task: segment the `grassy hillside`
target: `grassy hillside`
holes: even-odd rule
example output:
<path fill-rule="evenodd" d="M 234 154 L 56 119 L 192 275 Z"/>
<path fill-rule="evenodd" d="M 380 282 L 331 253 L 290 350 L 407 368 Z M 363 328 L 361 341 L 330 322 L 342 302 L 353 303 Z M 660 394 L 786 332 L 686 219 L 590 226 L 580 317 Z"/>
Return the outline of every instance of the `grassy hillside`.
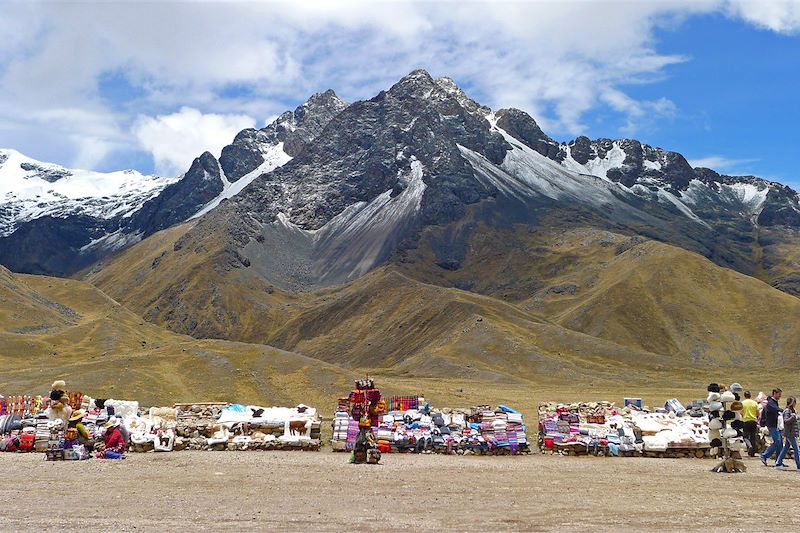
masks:
<path fill-rule="evenodd" d="M 751 277 L 720 267 L 698 255 L 676 247 L 643 239 L 590 228 L 554 229 L 521 227 L 498 229 L 479 225 L 473 231 L 460 268 L 452 271 L 436 267 L 423 237 L 421 246 L 410 252 L 401 265 L 407 274 L 432 283 L 466 287 L 514 304 L 527 312 L 546 317 L 559 325 L 638 350 L 664 355 L 664 365 L 689 365 L 790 367 L 800 362 L 800 300 Z"/>
<path fill-rule="evenodd" d="M 392 265 L 375 271 L 347 285 L 308 293 L 286 293 L 232 259 L 232 252 L 211 233 L 203 236 L 186 224 L 153 236 L 88 275 L 88 279 L 148 320 L 180 333 L 273 346 L 349 369 L 370 369 L 387 375 L 485 379 L 490 381 L 539 380 L 543 375 L 590 382 L 631 374 L 657 381 L 659 372 L 685 370 L 710 365 L 719 368 L 790 367 L 800 362 L 800 301 L 755 279 L 717 266 L 693 252 L 643 239 L 590 228 L 555 229 L 522 227 L 492 228 L 478 225 L 471 233 L 468 246 L 457 269 L 440 268 L 425 245 L 425 239 Z"/>
<path fill-rule="evenodd" d="M 796 384 L 790 371 L 763 372 L 759 367 L 709 369 L 684 365 L 683 361 L 616 345 L 545 321 L 519 307 L 474 294 L 423 284 L 392 271 L 382 270 L 349 286 L 307 296 L 302 312 L 288 319 L 274 339 L 303 351 L 305 355 L 261 345 L 215 340 L 198 340 L 151 325 L 92 286 L 78 281 L 4 273 L 4 291 L 0 309 L 0 391 L 4 393 L 45 393 L 53 379 L 65 378 L 72 387 L 100 396 L 137 399 L 146 405 L 205 400 L 239 401 L 267 404 L 309 403 L 331 414 L 338 396 L 350 389 L 351 380 L 369 372 L 387 394 L 421 393 L 438 405 L 465 406 L 481 403 L 506 403 L 533 413 L 539 400 L 620 399 L 624 395 L 644 396 L 647 402 L 658 403 L 669 397 L 693 398 L 708 380 L 739 381 L 759 390 L 778 384 L 790 391 Z M 13 300 L 14 309 L 29 309 L 27 331 L 21 332 L 8 307 Z M 34 315 L 35 310 L 56 308 L 58 313 Z"/>
<path fill-rule="evenodd" d="M 265 346 L 214 340 L 199 340 L 171 332 L 145 321 L 89 284 L 77 281 L 35 276 L 10 275 L 7 271 L 2 273 L 4 280 L 3 300 L 0 305 L 0 391 L 7 393 L 45 393 L 54 379 L 63 378 L 73 387 L 101 397 L 135 398 L 145 403 L 212 400 L 256 401 L 282 404 L 324 402 L 348 386 L 354 374 L 313 359 Z M 21 332 L 6 303 L 12 300 L 16 309 L 54 306 L 70 318 L 59 322 L 47 313 L 28 319 L 28 331 Z"/>

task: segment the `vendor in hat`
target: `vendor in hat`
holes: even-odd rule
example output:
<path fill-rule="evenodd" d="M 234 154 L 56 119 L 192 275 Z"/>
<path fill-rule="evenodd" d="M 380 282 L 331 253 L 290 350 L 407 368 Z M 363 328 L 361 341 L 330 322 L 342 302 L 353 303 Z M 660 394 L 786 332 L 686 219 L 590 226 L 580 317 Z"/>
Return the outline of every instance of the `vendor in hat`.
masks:
<path fill-rule="evenodd" d="M 87 451 L 92 451 L 95 443 L 90 437 L 88 432 L 82 421 L 86 414 L 84 410 L 80 409 L 73 412 L 69 419 L 66 432 L 68 436 L 74 435 L 74 440 L 85 447 Z"/>
<path fill-rule="evenodd" d="M 68 405 L 69 397 L 61 391 L 55 390 L 51 392 L 51 400 L 50 405 L 45 412 L 45 413 L 49 420 L 62 420 L 64 424 L 64 427 L 66 427 L 72 414 L 72 408 Z M 57 392 L 62 392 L 61 396 L 56 395 Z"/>
<path fill-rule="evenodd" d="M 103 443 L 97 446 L 101 448 L 96 458 L 100 458 L 117 459 L 122 458 L 126 448 L 124 439 L 119 428 L 120 422 L 119 418 L 115 417 L 111 417 L 104 426 L 105 432 L 103 435 Z"/>
<path fill-rule="evenodd" d="M 66 385 L 64 380 L 55 380 L 51 386 L 51 390 L 49 394 L 50 400 L 54 402 L 60 400 L 62 396 L 66 395 Z"/>
<path fill-rule="evenodd" d="M 380 455 L 376 448 L 375 440 L 371 430 L 370 420 L 366 418 L 359 419 L 359 432 L 355 440 L 352 463 L 361 464 L 369 462 L 374 464 L 378 462 Z M 377 460 L 374 458 L 377 452 Z"/>

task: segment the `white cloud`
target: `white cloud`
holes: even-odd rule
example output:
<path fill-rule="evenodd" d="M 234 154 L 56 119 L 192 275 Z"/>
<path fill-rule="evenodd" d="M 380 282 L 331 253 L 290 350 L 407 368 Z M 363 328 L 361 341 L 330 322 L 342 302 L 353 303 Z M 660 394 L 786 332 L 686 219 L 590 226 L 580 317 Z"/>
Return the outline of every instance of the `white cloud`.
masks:
<path fill-rule="evenodd" d="M 150 141 L 171 131 L 165 117 L 189 117 L 183 107 L 192 108 L 202 117 L 224 116 L 226 125 L 251 116 L 259 124 L 316 91 L 332 88 L 348 101 L 371 97 L 411 70 L 422 66 L 436 75 L 448 75 L 469 88 L 475 98 L 495 108 L 515 106 L 527 110 L 553 135 L 575 135 L 585 131 L 585 113 L 600 106 L 623 118 L 625 133 L 634 132 L 653 117 L 668 116 L 676 110 L 666 95 L 643 101 L 630 96 L 627 86 L 661 80 L 669 67 L 688 58 L 660 52 L 655 35 L 696 14 L 720 12 L 784 34 L 799 28 L 797 1 L 671 0 L 628 2 L 576 1 L 544 2 L 387 2 L 356 0 L 300 2 L 199 2 L 10 3 L 3 6 L 0 29 L 0 146 L 16 147 L 38 158 L 73 165 L 98 166 L 108 154 L 142 145 L 148 147 L 162 172 L 218 145 L 219 138 L 199 134 L 173 135 L 162 144 Z M 115 75 L 119 84 L 108 84 L 108 75 Z"/>
<path fill-rule="evenodd" d="M 692 159 L 688 161 L 691 166 L 696 168 L 698 167 L 709 168 L 720 172 L 729 171 L 738 167 L 755 162 L 757 159 L 734 159 L 717 155 L 714 155 L 696 159 Z"/>
<path fill-rule="evenodd" d="M 231 142 L 234 136 L 241 130 L 255 125 L 255 119 L 244 115 L 203 114 L 195 108 L 183 107 L 178 112 L 154 117 L 146 116 L 139 116 L 133 126 L 132 130 L 142 147 L 153 154 L 157 173 L 164 175 L 176 175 L 187 170 L 192 160 L 204 151 L 209 151 L 218 157 L 222 148 Z"/>
<path fill-rule="evenodd" d="M 728 13 L 740 18 L 761 28 L 781 33 L 788 34 L 800 33 L 800 1 L 796 0 L 729 0 Z"/>

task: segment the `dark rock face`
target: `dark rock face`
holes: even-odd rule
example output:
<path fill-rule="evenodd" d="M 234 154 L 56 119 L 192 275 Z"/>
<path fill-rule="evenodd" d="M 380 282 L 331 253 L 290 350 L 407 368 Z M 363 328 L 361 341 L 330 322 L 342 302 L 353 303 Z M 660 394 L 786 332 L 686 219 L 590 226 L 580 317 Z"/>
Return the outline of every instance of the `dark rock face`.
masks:
<path fill-rule="evenodd" d="M 560 157 L 561 149 L 560 145 L 544 133 L 532 117 L 523 111 L 512 108 L 500 110 L 496 113 L 497 121 L 497 125 L 518 140 L 522 142 L 542 155 L 554 160 L 561 161 Z"/>
<path fill-rule="evenodd" d="M 220 174 L 218 161 L 211 153 L 205 152 L 199 157 L 195 159 L 190 168 L 181 180 L 166 187 L 160 195 L 146 202 L 143 206 L 130 220 L 126 227 L 127 233 L 140 233 L 145 237 L 170 226 L 185 221 L 222 192 L 224 187 Z"/>
<path fill-rule="evenodd" d="M 589 138 L 585 136 L 580 136 L 570 143 L 572 157 L 580 164 L 585 165 L 593 155 L 593 149 L 592 144 Z"/>
<path fill-rule="evenodd" d="M 25 162 L 20 164 L 20 166 L 24 171 L 35 172 L 35 176 L 40 178 L 50 183 L 55 182 L 62 178 L 72 175 L 70 171 L 66 169 L 58 167 L 53 167 L 49 168 L 34 164 Z"/>
<path fill-rule="evenodd" d="M 784 226 L 800 228 L 800 206 L 798 206 L 798 198 L 796 193 L 788 187 L 780 186 L 771 189 L 767 194 L 765 203 L 757 220 L 759 225 L 766 226 Z"/>
<path fill-rule="evenodd" d="M 99 238 L 113 230 L 113 221 L 108 221 L 105 227 L 96 218 L 83 216 L 72 216 L 65 218 L 45 216 L 30 221 L 22 225 L 13 233 L 0 239 L 0 264 L 15 272 L 67 276 L 93 263 L 99 258 L 91 253 L 82 253 L 81 248 L 89 244 L 92 239 Z"/>
<path fill-rule="evenodd" d="M 491 131 L 485 116 L 486 110 L 470 99 L 448 79 L 434 80 L 426 71 L 414 71 L 392 87 L 370 100 L 353 104 L 334 117 L 319 137 L 288 164 L 255 180 L 233 203 L 239 211 L 252 213 L 264 223 L 271 222 L 278 212 L 289 212 L 290 221 L 304 229 L 319 229 L 351 204 L 370 201 L 385 191 L 393 190 L 396 195 L 406 187 L 401 177 L 409 174 L 413 160 L 422 162 L 426 188 L 421 207 L 423 224 L 447 223 L 462 215 L 466 206 L 494 194 L 474 178 L 472 168 L 461 156 L 457 145 L 461 144 L 499 163 L 510 147 L 499 133 Z"/>
<path fill-rule="evenodd" d="M 229 181 L 235 181 L 255 169 L 264 162 L 264 158 L 261 150 L 261 146 L 270 145 L 275 141 L 264 132 L 251 128 L 240 131 L 236 136 L 232 144 L 223 148 L 220 158 L 220 163 Z"/>
<path fill-rule="evenodd" d="M 228 180 L 233 182 L 256 169 L 264 162 L 264 150 L 283 142 L 283 148 L 287 155 L 295 157 L 301 153 L 307 144 L 319 135 L 332 118 L 348 106 L 331 89 L 322 93 L 314 94 L 307 102 L 297 108 L 294 112 L 288 111 L 284 113 L 269 125 L 259 130 L 253 129 L 245 129 L 238 134 L 232 144 L 223 148 L 219 161 Z"/>

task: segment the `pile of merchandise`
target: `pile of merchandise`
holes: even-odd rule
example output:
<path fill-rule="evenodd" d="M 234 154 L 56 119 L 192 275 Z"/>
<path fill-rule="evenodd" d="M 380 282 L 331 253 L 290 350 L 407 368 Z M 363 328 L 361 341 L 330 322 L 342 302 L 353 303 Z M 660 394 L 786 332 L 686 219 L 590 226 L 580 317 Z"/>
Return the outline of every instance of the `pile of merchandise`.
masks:
<path fill-rule="evenodd" d="M 178 404 L 172 407 L 153 407 L 143 413 L 137 401 L 109 400 L 97 400 L 79 393 L 65 393 L 70 400 L 65 401 L 75 413 L 81 412 L 82 418 L 69 423 L 81 422 L 92 442 L 100 442 L 105 423 L 113 416 L 117 420 L 128 451 L 136 452 L 168 452 L 188 449 L 201 450 L 319 450 L 321 446 L 321 421 L 315 409 L 301 404 L 294 408 L 249 406 L 224 403 L 206 403 Z M 49 420 L 47 410 L 51 401 L 49 397 L 15 396 L 0 399 L 0 451 L 35 451 L 45 453 L 48 460 L 84 459 L 89 457 L 89 452 L 66 438 L 69 434 L 63 420 Z"/>
<path fill-rule="evenodd" d="M 695 403 L 687 410 L 674 398 L 653 412 L 630 405 L 619 408 L 612 402 L 592 402 L 565 404 L 551 402 L 539 404 L 539 434 L 538 443 L 541 451 L 569 455 L 632 456 L 663 457 L 706 457 L 710 447 L 708 415 Z"/>
<path fill-rule="evenodd" d="M 744 424 L 742 417 L 743 404 L 741 395 L 743 391 L 742 387 L 737 383 L 732 384 L 729 391 L 719 384 L 713 383 L 707 387 L 708 393 L 707 402 L 710 419 L 710 435 L 712 448 L 722 460 L 711 470 L 715 472 L 736 473 L 746 471 L 746 467 L 743 463 L 741 453 L 747 449 L 743 436 Z"/>
<path fill-rule="evenodd" d="M 359 420 L 368 420 L 380 453 L 428 453 L 509 455 L 530 452 L 522 414 L 505 406 L 492 409 L 488 406 L 481 406 L 469 409 L 432 408 L 421 396 L 398 396 L 384 399 L 371 380 L 360 380 L 346 398 L 340 398 L 334 417 L 332 447 L 334 451 L 349 451 L 353 449 L 359 429 Z"/>

